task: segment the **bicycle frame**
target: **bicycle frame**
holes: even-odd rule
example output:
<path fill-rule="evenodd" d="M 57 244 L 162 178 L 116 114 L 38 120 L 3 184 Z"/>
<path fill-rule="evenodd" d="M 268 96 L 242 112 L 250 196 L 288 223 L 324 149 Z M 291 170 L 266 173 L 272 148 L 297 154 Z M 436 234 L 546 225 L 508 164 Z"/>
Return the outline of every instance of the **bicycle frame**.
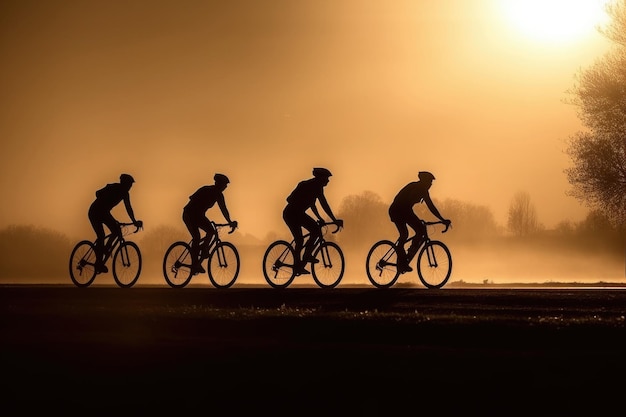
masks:
<path fill-rule="evenodd" d="M 166 251 L 163 261 L 163 271 L 166 282 L 172 287 L 177 288 L 185 287 L 194 275 L 198 275 L 201 269 L 194 267 L 209 259 L 206 271 L 211 282 L 216 288 L 228 288 L 233 285 L 239 273 L 240 263 L 238 251 L 232 243 L 220 239 L 220 229 L 228 225 L 231 229 L 228 234 L 233 233 L 237 227 L 236 222 L 229 224 L 217 224 L 211 220 L 212 233 L 206 234 L 195 243 L 193 239 L 186 241 L 174 241 Z M 194 243 L 198 245 L 197 259 L 191 259 L 192 247 Z"/>
<path fill-rule="evenodd" d="M 276 262 L 277 263 L 276 268 L 279 268 L 284 266 L 288 267 L 295 268 L 295 265 L 288 263 L 283 262 L 289 250 L 286 248 L 279 256 Z M 312 254 L 314 254 L 319 247 L 325 242 L 324 233 L 321 234 L 321 235 L 313 245 Z M 324 266 L 330 266 L 330 261 L 329 256 L 327 252 L 322 252 L 322 258 Z M 310 233 L 303 234 L 303 239 L 305 243 L 308 238 L 310 238 Z M 295 253 L 295 239 L 292 239 L 290 243 L 291 248 L 293 248 Z M 320 225 L 320 228 L 336 223 L 331 222 Z M 337 228 L 331 233 L 335 233 L 339 231 L 340 227 L 338 225 Z M 304 251 L 305 245 L 304 243 L 301 251 Z M 298 254 L 298 256 L 301 257 L 302 253 Z"/>
<path fill-rule="evenodd" d="M 284 240 L 276 240 L 269 245 L 263 258 L 263 272 L 266 280 L 273 288 L 285 288 L 290 285 L 295 277 L 304 274 L 311 274 L 316 284 L 322 288 L 334 288 L 340 282 L 344 272 L 345 262 L 343 252 L 336 242 L 330 241 L 325 238 L 327 231 L 324 227 L 333 224 L 337 227 L 331 233 L 337 233 L 342 228 L 342 221 L 317 223 L 318 227 L 322 228 L 320 237 L 313 242 L 311 242 L 311 232 L 304 234 L 303 238 L 312 248 L 311 255 L 315 258 L 312 262 L 310 271 L 300 271 L 300 261 L 307 263 L 312 260 L 302 260 L 303 253 L 295 253 L 295 238 L 290 241 Z M 307 245 L 303 245 L 300 252 L 304 252 Z"/>
<path fill-rule="evenodd" d="M 198 243 L 199 249 L 199 260 L 201 261 L 204 259 L 208 258 L 209 255 L 214 249 L 221 241 L 219 234 L 219 229 L 231 225 L 227 224 L 218 224 L 212 221 L 211 222 L 214 232 L 211 236 L 209 241 L 207 242 L 208 235 L 203 236 Z M 225 257 L 223 252 L 218 252 L 218 258 L 220 267 L 226 265 Z M 190 248 L 194 240 L 193 239 L 188 242 Z M 229 234 L 234 232 L 235 228 L 231 226 L 231 230 Z"/>
<path fill-rule="evenodd" d="M 112 270 L 114 279 L 119 286 L 127 288 L 132 286 L 137 280 L 141 271 L 142 262 L 140 250 L 134 242 L 128 241 L 123 236 L 140 231 L 141 224 L 133 231 L 125 227 L 134 223 L 118 223 L 121 229 L 120 234 L 112 231 L 104 236 L 102 259 L 97 259 L 96 252 L 96 240 L 84 240 L 77 243 L 74 247 L 70 256 L 70 276 L 75 285 L 82 287 L 90 286 L 96 275 L 102 272 L 95 266 L 101 262 L 106 263 L 112 258 Z"/>
<path fill-rule="evenodd" d="M 423 236 L 424 237 L 420 244 L 416 249 L 416 255 L 421 248 L 431 240 L 429 236 L 428 230 L 428 226 L 439 224 L 443 222 L 439 221 L 432 222 L 422 221 L 425 226 L 425 232 Z M 415 233 L 407 238 L 403 243 L 403 246 L 405 246 L 413 240 L 417 234 Z M 397 239 L 394 244 L 398 248 L 400 244 L 400 239 Z M 446 225 L 446 228 L 441 232 L 444 233 L 448 230 L 449 226 L 450 225 Z M 430 255 L 429 258 L 430 260 Z"/>
<path fill-rule="evenodd" d="M 103 240 L 104 242 L 103 263 L 106 263 L 110 258 L 117 248 L 125 242 L 124 236 L 128 235 L 132 233 L 136 233 L 139 229 L 138 226 L 134 232 L 129 231 L 126 227 L 134 224 L 132 223 L 118 223 L 121 228 L 121 233 L 118 235 L 112 232 L 106 235 Z M 128 249 L 122 251 L 121 254 L 124 266 L 128 266 L 129 262 Z M 93 243 L 95 247 L 96 242 L 94 239 Z"/>
<path fill-rule="evenodd" d="M 381 266 L 392 266 L 397 267 L 397 264 L 393 262 L 388 262 L 388 259 L 396 252 L 396 248 L 400 246 L 400 239 L 397 239 L 394 243 L 394 248 L 390 248 L 381 259 Z M 434 225 L 443 223 L 440 221 L 433 222 L 421 221 L 426 226 L 424 235 L 424 239 L 420 243 L 420 245 L 416 249 L 415 254 L 419 253 L 420 249 L 425 245 L 431 241 L 428 231 L 428 226 Z M 432 266 L 437 266 L 437 263 L 434 254 L 432 250 L 428 250 L 426 251 L 428 258 L 429 264 Z M 417 234 L 413 234 L 406 239 L 402 243 L 403 247 L 410 243 Z M 449 226 L 447 224 L 446 227 L 442 232 L 443 234 L 447 231 Z M 408 262 L 412 261 L 412 257 L 411 259 L 407 259 Z"/>
<path fill-rule="evenodd" d="M 315 254 L 317 250 L 326 240 L 324 237 L 325 232 L 322 232 L 320 236 L 313 244 L 311 254 Z M 327 252 L 322 252 L 322 256 L 323 264 L 326 266 L 330 265 L 330 261 L 329 256 Z M 332 233 L 337 233 L 340 228 L 336 223 L 332 222 L 324 223 L 319 225 L 321 230 L 324 227 L 335 224 L 336 228 Z M 311 233 L 310 232 L 303 235 L 303 240 L 304 242 L 302 250 L 303 252 Z M 295 249 L 295 239 L 291 239 L 290 246 Z M 302 256 L 301 252 L 298 256 Z"/>
<path fill-rule="evenodd" d="M 408 262 L 412 261 L 413 257 L 417 255 L 416 268 L 420 281 L 428 288 L 440 288 L 446 283 L 450 276 L 452 268 L 452 259 L 448 247 L 441 241 L 431 239 L 428 232 L 428 226 L 443 223 L 445 228 L 442 233 L 447 231 L 451 223 L 442 221 L 432 222 L 421 221 L 427 227 L 422 240 L 415 253 L 407 254 Z M 412 241 L 416 235 L 414 234 L 404 241 L 396 240 L 394 244 L 392 241 L 383 239 L 375 243 L 369 251 L 366 260 L 366 269 L 368 277 L 371 283 L 378 288 L 388 288 L 394 284 L 400 275 L 411 270 L 411 267 L 399 270 L 397 261 L 400 248 L 404 249 L 404 245 Z"/>

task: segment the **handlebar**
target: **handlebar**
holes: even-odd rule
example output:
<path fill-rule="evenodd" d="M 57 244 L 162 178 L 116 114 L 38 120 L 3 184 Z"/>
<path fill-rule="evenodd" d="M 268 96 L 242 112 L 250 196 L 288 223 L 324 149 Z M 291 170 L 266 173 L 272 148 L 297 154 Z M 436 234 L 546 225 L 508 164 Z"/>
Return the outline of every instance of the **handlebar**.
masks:
<path fill-rule="evenodd" d="M 137 221 L 136 229 L 131 233 L 136 233 L 140 230 L 143 229 L 143 222 L 141 221 Z M 118 222 L 118 225 L 121 227 L 128 226 L 132 226 L 136 224 L 132 222 Z"/>
<path fill-rule="evenodd" d="M 343 226 L 343 221 L 339 220 L 338 221 L 326 222 L 318 222 L 318 225 L 321 227 L 332 225 L 334 225 L 337 227 L 332 231 L 331 231 L 333 234 L 338 232 Z"/>
<path fill-rule="evenodd" d="M 430 222 L 424 221 L 424 224 L 428 226 L 432 225 L 443 224 L 445 225 L 445 229 L 441 231 L 443 232 L 441 233 L 446 233 L 451 225 L 452 224 L 451 221 L 447 222 L 442 221 L 438 221 Z"/>
<path fill-rule="evenodd" d="M 229 227 L 232 229 L 227 233 L 231 234 L 235 231 L 238 226 L 238 223 L 235 221 L 231 223 L 220 223 L 222 224 L 214 223 L 213 221 L 213 225 L 214 225 L 216 229 L 219 228 L 225 227 Z"/>

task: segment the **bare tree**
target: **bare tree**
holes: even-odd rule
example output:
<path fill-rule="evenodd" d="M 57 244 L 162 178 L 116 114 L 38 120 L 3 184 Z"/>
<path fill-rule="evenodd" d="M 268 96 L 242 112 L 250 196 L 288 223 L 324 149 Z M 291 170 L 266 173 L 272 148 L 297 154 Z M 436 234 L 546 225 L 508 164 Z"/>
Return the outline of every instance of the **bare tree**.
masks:
<path fill-rule="evenodd" d="M 597 61 L 594 65 L 578 74 L 576 84 L 570 92 L 573 97 L 572 101 L 579 109 L 579 117 L 587 129 L 570 137 L 566 152 L 571 157 L 573 165 L 565 171 L 569 182 L 573 188 L 569 194 L 584 202 L 592 208 L 598 209 L 605 213 L 614 223 L 624 225 L 626 218 L 626 0 L 620 0 L 607 6 L 607 11 L 611 18 L 611 23 L 601 31 L 607 38 L 614 42 L 614 49 Z"/>
<path fill-rule="evenodd" d="M 527 192 L 521 191 L 514 195 L 508 213 L 508 218 L 507 225 L 510 232 L 515 235 L 521 237 L 530 235 L 538 231 L 540 228 L 537 218 L 536 210 L 530 199 L 530 196 Z"/>

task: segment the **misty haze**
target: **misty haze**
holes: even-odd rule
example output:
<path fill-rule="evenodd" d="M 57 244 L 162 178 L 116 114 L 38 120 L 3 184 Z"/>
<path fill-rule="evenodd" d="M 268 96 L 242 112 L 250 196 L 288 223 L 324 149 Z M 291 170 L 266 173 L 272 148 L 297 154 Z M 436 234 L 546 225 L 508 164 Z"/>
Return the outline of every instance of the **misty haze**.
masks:
<path fill-rule="evenodd" d="M 140 244 L 145 266 L 137 284 L 164 284 L 160 263 L 167 246 L 175 240 L 190 240 L 180 216 L 190 194 L 222 171 L 232 180 L 225 194 L 232 218 L 239 222 L 236 233 L 222 237 L 238 245 L 243 265 L 237 283 L 262 283 L 261 265 L 263 251 L 274 238 L 291 239 L 280 213 L 294 184 L 308 177 L 313 166 L 328 167 L 334 174 L 325 194 L 338 216 L 345 218 L 345 229 L 333 237 L 346 253 L 346 273 L 341 283 L 366 285 L 365 256 L 374 241 L 398 237 L 386 211 L 396 192 L 425 169 L 437 176 L 430 193 L 453 226 L 447 234 L 430 236 L 449 245 L 454 263 L 450 285 L 456 282 L 623 282 L 625 246 L 623 232 L 609 225 L 595 209 L 573 196 L 565 171 L 573 165 L 566 152 L 567 140 L 585 127 L 571 98 L 577 74 L 611 50 L 611 41 L 597 31 L 608 20 L 599 1 L 568 6 L 567 19 L 556 9 L 506 0 L 366 2 L 354 1 L 219 2 L 190 0 L 181 3 L 99 2 L 29 4 L 14 2 L 1 4 L 0 49 L 4 61 L 0 71 L 0 190 L 5 198 L 0 208 L 1 280 L 5 282 L 68 282 L 67 261 L 74 243 L 95 238 L 86 214 L 96 190 L 127 172 L 137 180 L 131 192 L 136 217 L 144 221 L 144 230 L 128 238 Z M 532 228 L 516 231 L 510 215 L 519 195 L 527 197 Z M 397 285 L 416 285 L 416 273 L 402 275 Z M 95 283 L 112 284 L 111 273 L 98 276 Z M 123 208 L 115 208 L 116 219 L 127 221 Z M 191 284 L 207 284 L 206 276 L 196 276 Z M 212 209 L 208 218 L 222 220 L 220 212 Z"/>
<path fill-rule="evenodd" d="M 35 1 L 0 1 L 0 355 L 2 410 L 6 415 L 114 415 L 175 415 L 260 416 L 390 416 L 431 412 L 439 416 L 603 416 L 622 410 L 626 318 L 626 0 L 121 0 Z M 315 236 L 320 228 L 326 235 L 301 252 L 300 230 Z M 202 242 L 212 231 L 212 222 L 219 224 L 219 241 Z M 120 222 L 128 234 L 116 235 Z M 110 232 L 114 245 L 102 240 Z"/>
<path fill-rule="evenodd" d="M 443 241 L 450 249 L 453 260 L 452 274 L 448 286 L 466 283 L 480 284 L 549 283 L 623 283 L 625 273 L 623 236 L 601 215 L 593 212 L 581 223 L 562 222 L 557 229 L 544 229 L 538 224 L 522 234 L 514 234 L 495 221 L 492 212 L 486 207 L 473 205 L 454 200 L 437 201 L 439 209 L 453 220 L 452 227 L 443 235 L 441 226 L 430 232 L 431 239 Z M 71 250 L 80 239 L 92 239 L 93 231 L 86 230 L 84 235 L 69 236 L 63 232 L 31 226 L 12 225 L 0 231 L 0 240 L 5 258 L 0 268 L 0 281 L 7 283 L 70 283 L 67 267 Z M 327 233 L 326 238 L 337 242 L 345 252 L 346 270 L 340 285 L 371 286 L 365 273 L 365 258 L 370 247 L 380 239 L 396 240 L 397 232 L 387 216 L 387 205 L 375 193 L 367 192 L 342 199 L 336 212 L 338 217 L 344 219 L 346 227 L 335 235 Z M 189 236 L 182 222 L 177 226 L 157 224 L 126 238 L 138 242 L 143 256 L 143 269 L 137 285 L 166 285 L 162 270 L 163 257 L 170 244 L 178 240 L 189 241 Z M 259 237 L 237 231 L 232 234 L 221 233 L 222 240 L 234 243 L 239 250 L 242 266 L 235 285 L 250 284 L 266 286 L 262 272 L 262 257 L 267 246 L 275 239 L 292 239 L 286 226 Z M 417 275 L 415 272 L 401 275 L 396 285 L 421 287 Z M 94 285 L 114 285 L 111 273 L 97 276 Z M 192 277 L 190 285 L 211 286 L 205 274 Z M 315 285 L 310 277 L 296 277 L 294 285 Z M 420 213 L 424 218 L 429 219 L 427 213 Z"/>

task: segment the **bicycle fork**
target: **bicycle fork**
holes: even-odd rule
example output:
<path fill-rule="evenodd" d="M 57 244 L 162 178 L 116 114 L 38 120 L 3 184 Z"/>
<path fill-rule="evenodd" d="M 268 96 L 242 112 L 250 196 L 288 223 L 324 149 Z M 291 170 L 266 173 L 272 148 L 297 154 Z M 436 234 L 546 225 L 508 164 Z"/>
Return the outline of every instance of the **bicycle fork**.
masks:
<path fill-rule="evenodd" d="M 433 245 L 427 245 L 425 250 L 426 250 L 427 257 L 430 268 L 431 267 L 437 268 L 438 266 Z"/>
<path fill-rule="evenodd" d="M 125 267 L 130 267 L 130 258 L 128 252 L 128 247 L 121 242 L 120 245 L 120 253 L 122 261 L 122 265 Z"/>
<path fill-rule="evenodd" d="M 217 246 L 215 250 L 217 254 L 219 266 L 223 268 L 227 268 L 228 266 L 223 246 Z"/>
<path fill-rule="evenodd" d="M 332 264 L 328 250 L 328 246 L 322 246 L 319 251 L 321 254 L 322 258 L 322 262 L 325 268 L 332 268 Z"/>

